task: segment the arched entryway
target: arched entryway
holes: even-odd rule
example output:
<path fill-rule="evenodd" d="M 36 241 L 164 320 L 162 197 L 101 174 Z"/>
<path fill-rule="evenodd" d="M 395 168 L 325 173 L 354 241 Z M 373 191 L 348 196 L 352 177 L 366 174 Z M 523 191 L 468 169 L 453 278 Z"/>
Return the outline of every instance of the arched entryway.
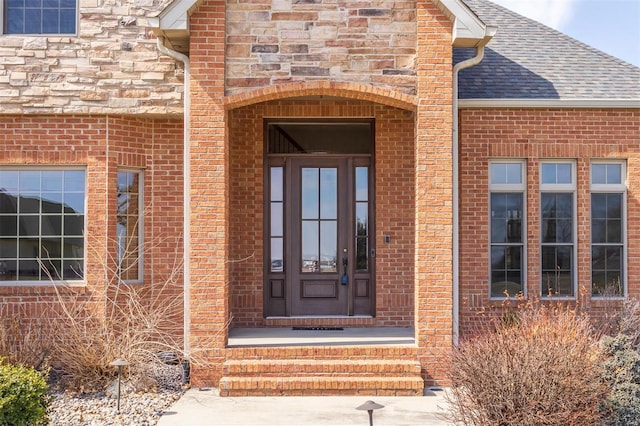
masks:
<path fill-rule="evenodd" d="M 414 273 L 415 203 L 411 195 L 415 190 L 414 119 L 413 104 L 404 100 L 406 96 L 382 90 L 376 94 L 355 90 L 352 84 L 337 89 L 331 85 L 311 84 L 306 92 L 284 87 L 282 93 L 259 91 L 256 99 L 264 102 L 228 101 L 237 108 L 228 110 L 231 226 L 230 304 L 234 327 L 276 325 L 274 318 L 296 318 L 297 323 L 324 318 L 330 325 L 413 326 L 415 278 Z M 374 98 L 385 102 L 373 102 L 365 98 Z M 388 104 L 401 105 L 412 109 L 399 108 Z M 272 99 L 294 94 L 299 96 Z M 354 96 L 345 99 L 337 94 Z"/>

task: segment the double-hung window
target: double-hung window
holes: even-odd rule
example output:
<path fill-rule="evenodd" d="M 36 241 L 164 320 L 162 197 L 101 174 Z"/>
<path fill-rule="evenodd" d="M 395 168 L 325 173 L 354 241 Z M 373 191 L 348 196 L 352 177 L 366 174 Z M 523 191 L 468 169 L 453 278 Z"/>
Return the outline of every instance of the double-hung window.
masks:
<path fill-rule="evenodd" d="M 31 35 L 75 34 L 77 23 L 77 0 L 1 0 L 2 6 L 2 34 L 16 35 L 20 34 Z"/>
<path fill-rule="evenodd" d="M 525 247 L 524 243 L 525 227 L 525 163 L 521 161 L 491 161 L 490 166 L 489 186 L 490 192 L 490 256 L 491 260 L 490 275 L 490 297 L 500 297 L 513 296 L 519 293 L 524 293 L 525 285 L 524 273 L 525 269 Z"/>
<path fill-rule="evenodd" d="M 142 236 L 142 188 L 143 176 L 140 171 L 130 170 L 120 170 L 117 174 L 117 257 L 119 278 L 126 282 L 138 282 L 142 280 L 142 252 L 141 248 Z"/>
<path fill-rule="evenodd" d="M 84 279 L 85 237 L 84 239 L 85 216 L 86 174 L 84 169 L 67 168 L 62 169 L 8 168 L 2 167 L 0 171 L 0 282 L 6 285 L 12 282 L 22 284 L 47 281 L 78 281 Z"/>
<path fill-rule="evenodd" d="M 540 207 L 541 221 L 540 225 L 541 257 L 541 292 L 543 297 L 561 296 L 568 297 L 575 297 L 575 274 L 576 270 L 575 261 L 575 201 L 576 183 L 575 163 L 566 161 L 541 162 L 540 171 Z"/>
<path fill-rule="evenodd" d="M 591 271 L 592 295 L 598 297 L 621 297 L 625 295 L 624 275 L 625 243 L 625 217 L 626 171 L 624 162 L 593 162 L 591 166 Z"/>

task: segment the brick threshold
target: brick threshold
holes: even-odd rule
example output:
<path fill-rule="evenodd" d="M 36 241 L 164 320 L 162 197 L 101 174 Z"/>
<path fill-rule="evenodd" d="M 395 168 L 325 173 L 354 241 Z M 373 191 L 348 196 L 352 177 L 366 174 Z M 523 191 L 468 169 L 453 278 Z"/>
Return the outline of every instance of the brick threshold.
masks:
<path fill-rule="evenodd" d="M 295 326 L 302 327 L 352 327 L 376 327 L 375 317 L 369 316 L 351 316 L 335 315 L 333 316 L 305 316 L 277 317 L 267 317 L 265 320 L 265 327 L 291 327 Z"/>

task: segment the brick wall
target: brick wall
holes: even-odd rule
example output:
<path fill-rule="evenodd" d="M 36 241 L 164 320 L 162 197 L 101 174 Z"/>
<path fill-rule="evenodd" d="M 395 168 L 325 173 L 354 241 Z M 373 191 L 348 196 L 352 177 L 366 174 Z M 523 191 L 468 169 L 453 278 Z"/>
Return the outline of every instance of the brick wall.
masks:
<path fill-rule="evenodd" d="M 416 19 L 416 1 L 393 1 L 381 0 L 366 2 L 323 0 L 298 1 L 282 0 L 260 0 L 249 3 L 229 0 L 227 4 L 226 67 L 227 94 L 233 94 L 264 86 L 300 81 L 327 80 L 363 83 L 390 88 L 406 93 L 415 93 Z"/>
<path fill-rule="evenodd" d="M 451 41 L 452 23 L 428 0 L 417 3 L 417 78 L 417 94 L 419 101 L 416 115 L 415 170 L 416 175 L 415 200 L 416 233 L 415 240 L 415 271 L 416 277 L 415 310 L 416 341 L 420 349 L 420 359 L 426 384 L 445 379 L 448 369 L 447 361 L 452 342 L 452 244 L 453 219 L 452 214 L 452 89 L 452 56 Z"/>
<path fill-rule="evenodd" d="M 150 299 L 157 294 L 175 265 L 179 266 L 182 253 L 182 124 L 180 120 L 161 119 L 155 120 L 122 117 L 88 116 L 50 116 L 35 115 L 31 116 L 0 116 L 0 166 L 85 166 L 87 171 L 86 251 L 86 285 L 63 293 L 63 297 L 94 298 L 101 301 L 105 295 L 105 268 L 113 268 L 109 261 L 115 258 L 116 174 L 119 166 L 143 170 L 145 178 L 144 192 L 145 230 L 144 280 L 139 288 L 149 290 Z M 56 300 L 56 290 L 50 285 L 28 287 L 22 286 L 4 286 L 0 286 L 0 298 L 9 316 L 18 314 L 24 319 L 36 319 L 44 315 L 51 302 Z M 176 336 L 182 335 L 182 306 L 178 305 L 171 314 L 176 320 Z M 178 298 L 182 292 L 181 271 L 178 272 L 176 285 L 166 290 Z M 107 269 L 106 278 L 111 279 Z"/>
<path fill-rule="evenodd" d="M 190 47 L 191 69 L 191 93 L 192 107 L 190 117 L 190 150 L 189 159 L 191 170 L 190 214 L 191 252 L 189 260 L 191 269 L 190 306 L 190 335 L 192 386 L 217 384 L 222 374 L 222 365 L 227 336 L 227 323 L 229 316 L 229 279 L 228 232 L 230 212 L 229 207 L 229 170 L 227 166 L 230 147 L 227 134 L 227 115 L 223 105 L 224 93 L 224 66 L 225 0 L 209 0 L 201 5 L 191 17 L 191 43 Z"/>
<path fill-rule="evenodd" d="M 145 26 L 147 22 L 146 17 L 160 11 L 162 7 L 157 0 L 127 0 L 115 2 L 104 0 L 79 0 L 79 18 L 78 36 L 13 36 L 3 35 L 0 39 L 0 113 L 32 113 L 99 114 L 103 113 L 126 114 L 134 110 L 140 114 L 180 114 L 182 110 L 183 86 L 181 65 L 157 51 L 156 40 Z"/>
<path fill-rule="evenodd" d="M 282 100 L 260 103 L 230 111 L 229 116 L 231 194 L 230 265 L 231 308 L 234 326 L 264 326 L 262 305 L 263 279 L 263 118 L 335 117 L 374 118 L 376 131 L 375 139 L 376 213 L 377 245 L 376 258 L 376 318 L 372 325 L 411 326 L 413 322 L 414 270 L 414 203 L 413 192 L 415 175 L 414 168 L 414 113 L 408 111 L 362 101 L 349 100 L 337 101 L 308 100 L 303 102 Z M 391 244 L 384 244 L 383 235 L 391 236 Z"/>
<path fill-rule="evenodd" d="M 541 297 L 540 279 L 539 166 L 542 159 L 565 159 L 577 161 L 577 260 L 578 298 L 581 306 L 590 310 L 593 316 L 601 319 L 621 304 L 617 302 L 591 299 L 590 269 L 591 261 L 590 204 L 589 173 L 591 159 L 627 159 L 628 190 L 627 195 L 627 251 L 628 270 L 627 283 L 630 297 L 640 297 L 640 263 L 637 255 L 640 235 L 638 201 L 640 161 L 640 112 L 635 110 L 557 109 L 509 109 L 489 110 L 469 109 L 460 112 L 461 151 L 460 156 L 460 269 L 461 335 L 469 335 L 490 317 L 500 314 L 501 302 L 489 302 L 489 242 L 488 167 L 490 158 L 510 158 L 526 160 L 527 167 L 526 204 L 527 219 L 526 252 L 526 289 L 530 298 Z"/>

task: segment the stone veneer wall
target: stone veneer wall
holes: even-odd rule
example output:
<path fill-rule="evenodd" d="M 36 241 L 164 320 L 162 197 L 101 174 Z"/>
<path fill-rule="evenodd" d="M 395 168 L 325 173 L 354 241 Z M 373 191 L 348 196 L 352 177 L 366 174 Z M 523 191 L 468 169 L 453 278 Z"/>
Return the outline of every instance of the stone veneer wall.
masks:
<path fill-rule="evenodd" d="M 181 114 L 183 106 L 183 74 L 182 65 L 157 51 L 155 38 L 146 26 L 146 17 L 159 12 L 163 6 L 156 0 L 79 0 L 80 19 L 77 36 L 0 36 L 0 113 L 71 114 Z"/>
<path fill-rule="evenodd" d="M 258 87 L 301 81 L 326 80 L 364 83 L 384 87 L 406 93 L 415 94 L 416 73 L 415 68 L 416 46 L 416 1 L 375 0 L 366 2 L 345 0 L 258 0 L 249 2 L 234 0 L 227 0 L 226 5 L 226 93 L 235 94 Z"/>

